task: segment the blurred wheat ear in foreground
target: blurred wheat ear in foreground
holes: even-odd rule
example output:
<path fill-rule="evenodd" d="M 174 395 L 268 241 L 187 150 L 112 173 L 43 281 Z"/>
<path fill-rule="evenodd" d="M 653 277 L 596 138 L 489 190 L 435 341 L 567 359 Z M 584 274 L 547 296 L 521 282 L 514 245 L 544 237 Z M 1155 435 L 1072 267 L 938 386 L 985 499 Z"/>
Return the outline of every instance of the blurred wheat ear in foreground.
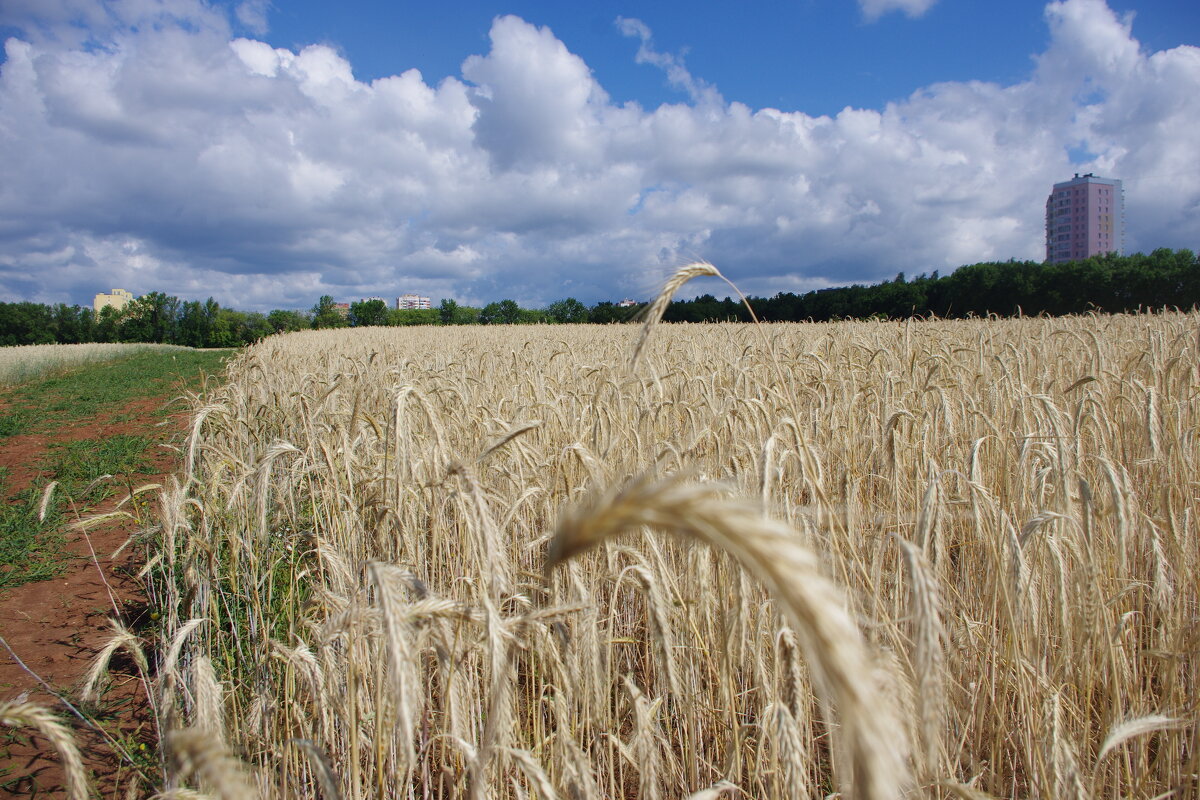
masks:
<path fill-rule="evenodd" d="M 64 771 L 67 795 L 72 800 L 85 800 L 89 795 L 89 781 L 77 746 L 68 727 L 55 715 L 41 705 L 24 702 L 0 702 L 0 726 L 16 731 L 34 732 L 47 743 L 59 757 Z"/>
<path fill-rule="evenodd" d="M 873 688 L 871 664 L 857 628 L 848 615 L 842 593 L 822 573 L 817 559 L 794 530 L 764 517 L 744 503 L 724 498 L 717 487 L 685 484 L 675 475 L 656 482 L 643 478 L 571 514 L 560 523 L 547 558 L 551 566 L 623 532 L 646 526 L 694 538 L 733 555 L 740 565 L 758 578 L 784 609 L 799 638 L 822 700 L 837 711 L 856 796 L 872 800 L 902 796 L 909 785 L 903 746 L 905 732 L 888 708 L 888 699 Z"/>

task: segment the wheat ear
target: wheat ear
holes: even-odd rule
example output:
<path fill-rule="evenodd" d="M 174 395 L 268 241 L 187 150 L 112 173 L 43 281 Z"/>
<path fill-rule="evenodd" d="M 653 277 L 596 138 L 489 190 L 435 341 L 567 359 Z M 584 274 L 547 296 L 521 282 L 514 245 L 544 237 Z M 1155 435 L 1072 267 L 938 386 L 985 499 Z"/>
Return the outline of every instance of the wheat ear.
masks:
<path fill-rule="evenodd" d="M 706 262 L 697 262 L 680 268 L 670 277 L 659 294 L 648 308 L 638 341 L 631 359 L 631 368 L 636 366 L 652 329 L 660 320 L 676 291 L 691 279 L 703 276 L 723 277 L 716 267 Z"/>
<path fill-rule="evenodd" d="M 242 765 L 228 750 L 221 738 L 199 728 L 185 728 L 171 731 L 166 735 L 166 743 L 173 762 L 173 778 L 180 782 L 190 782 L 194 779 L 206 792 L 222 800 L 250 800 L 259 796 L 247 778 Z"/>
<path fill-rule="evenodd" d="M 762 517 L 749 503 L 725 497 L 717 486 L 687 483 L 677 475 L 661 479 L 645 476 L 566 513 L 560 521 L 548 554 L 548 569 L 621 532 L 646 526 L 701 540 L 728 553 L 767 587 L 773 597 L 782 605 L 795 629 L 825 704 L 839 711 L 855 797 L 871 800 L 902 797 L 910 782 L 901 743 L 905 736 L 895 723 L 886 701 L 872 686 L 872 668 L 860 632 L 849 614 L 841 591 L 823 574 L 816 556 L 802 544 L 800 535 L 787 525 Z"/>
<path fill-rule="evenodd" d="M 85 800 L 88 796 L 87 777 L 79 751 L 67 727 L 52 713 L 42 706 L 31 703 L 7 703 L 0 703 L 0 725 L 12 728 L 31 728 L 41 734 L 57 752 L 63 765 L 69 800 Z"/>

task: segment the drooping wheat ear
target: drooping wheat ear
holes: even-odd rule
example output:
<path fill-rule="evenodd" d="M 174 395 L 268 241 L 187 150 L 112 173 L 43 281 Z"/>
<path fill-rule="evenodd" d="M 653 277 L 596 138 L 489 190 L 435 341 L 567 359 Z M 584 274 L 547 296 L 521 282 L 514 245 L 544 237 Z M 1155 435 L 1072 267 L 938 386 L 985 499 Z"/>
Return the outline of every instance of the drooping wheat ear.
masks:
<path fill-rule="evenodd" d="M 808 745 L 794 716 L 784 703 L 771 703 L 764 708 L 763 717 L 764 732 L 771 740 L 777 752 L 777 760 L 781 767 L 781 782 L 780 791 L 782 796 L 803 797 L 813 796 L 813 789 L 809 776 L 810 755 Z"/>
<path fill-rule="evenodd" d="M 153 795 L 150 800 L 212 800 L 211 796 L 205 793 L 190 789 L 184 788 L 167 789 Z"/>
<path fill-rule="evenodd" d="M 643 326 L 630 363 L 631 370 L 636 366 L 652 329 L 661 319 L 675 292 L 691 279 L 702 276 L 723 277 L 716 267 L 706 262 L 696 262 L 680 268 L 666 282 L 659 294 L 647 310 Z"/>
<path fill-rule="evenodd" d="M 657 479 L 643 475 L 618 490 L 598 496 L 591 504 L 568 511 L 561 519 L 548 554 L 548 569 L 621 532 L 646 526 L 699 539 L 732 555 L 740 564 L 762 582 L 787 613 L 799 639 L 824 703 L 839 713 L 855 798 L 870 800 L 901 797 L 910 785 L 905 753 L 901 748 L 904 737 L 885 699 L 873 687 L 871 665 L 861 634 L 848 612 L 842 593 L 823 573 L 818 560 L 792 528 L 761 516 L 748 503 L 728 498 L 715 485 L 687 484 L 680 475 Z"/>
<path fill-rule="evenodd" d="M 455 461 L 448 466 L 446 474 L 457 476 L 463 485 L 463 493 L 467 502 L 469 528 L 476 538 L 477 557 L 480 561 L 480 573 L 485 577 L 493 602 L 508 594 L 511 581 L 508 571 L 509 563 L 504 556 L 504 546 L 501 534 L 494 520 L 485 495 L 474 472 L 468 467 Z"/>
<path fill-rule="evenodd" d="M 38 522 L 44 522 L 55 490 L 59 481 L 51 481 L 45 488 L 39 505 L 38 518 Z"/>
<path fill-rule="evenodd" d="M 669 606 L 660 581 L 656 580 L 653 572 L 638 555 L 633 555 L 635 559 L 643 562 L 626 568 L 627 572 L 635 577 L 646 597 L 650 633 L 662 654 L 663 666 L 666 676 L 665 686 L 675 698 L 682 697 L 678 675 L 672 631 L 667 614 Z"/>
<path fill-rule="evenodd" d="M 143 676 L 147 676 L 149 671 L 148 664 L 139 639 L 117 620 L 109 620 L 113 632 L 111 637 L 95 658 L 86 678 L 81 694 L 82 699 L 86 702 L 94 702 L 99 699 L 98 684 L 106 674 L 113 654 L 119 649 L 125 649 L 138 666 Z"/>
<path fill-rule="evenodd" d="M 1051 736 L 1048 743 L 1050 772 L 1047 785 L 1043 788 L 1055 797 L 1083 799 L 1088 795 L 1084 787 L 1074 744 L 1069 738 L 1062 709 L 1061 694 L 1056 692 L 1049 698 L 1045 714 L 1051 730 Z"/>
<path fill-rule="evenodd" d="M 662 698 L 657 698 L 652 701 L 638 688 L 631 678 L 627 675 L 624 681 L 625 688 L 630 696 L 634 720 L 634 728 L 631 749 L 637 765 L 639 786 L 639 798 L 646 800 L 658 800 L 661 796 L 658 776 L 662 770 L 661 763 L 662 759 L 661 732 L 657 719 L 662 703 Z"/>
<path fill-rule="evenodd" d="M 1184 720 L 1155 714 L 1127 720 L 1111 728 L 1102 745 L 1096 760 L 1097 766 L 1110 753 L 1132 738 L 1149 733 L 1161 730 L 1166 730 L 1181 727 L 1188 723 Z"/>
<path fill-rule="evenodd" d="M 733 794 L 741 791 L 740 787 L 727 780 L 723 779 L 718 781 L 708 788 L 696 792 L 688 796 L 687 800 L 717 800 L 726 792 Z"/>
<path fill-rule="evenodd" d="M 930 776 L 937 774 L 944 749 L 941 734 L 945 709 L 944 656 L 942 647 L 945 637 L 942 623 L 938 585 L 927 561 L 919 546 L 897 537 L 909 579 L 909 606 L 912 631 L 911 642 L 911 659 L 917 691 L 917 706 L 920 725 L 925 769 Z"/>
<path fill-rule="evenodd" d="M 178 783 L 194 783 L 210 794 L 223 800 L 249 800 L 260 796 L 246 775 L 242 765 L 228 750 L 221 739 L 206 731 L 195 728 L 184 728 L 171 731 L 166 736 L 167 749 L 171 757 L 171 780 Z"/>
<path fill-rule="evenodd" d="M 15 702 L 2 702 L 0 706 L 0 725 L 11 728 L 29 728 L 36 731 L 47 740 L 58 754 L 63 765 L 69 800 L 85 800 L 88 796 L 87 778 L 79 751 L 67 727 L 52 713 L 44 707 L 33 703 Z"/>
<path fill-rule="evenodd" d="M 376 590 L 376 599 L 383 616 L 386 646 L 388 655 L 389 687 L 396 710 L 396 724 L 399 741 L 398 754 L 406 767 L 416 763 L 414 746 L 417 711 L 421 703 L 417 637 L 405 608 L 405 602 L 401 588 L 403 571 L 397 567 L 373 561 L 367 568 L 369 577 Z"/>
<path fill-rule="evenodd" d="M 311 740 L 293 738 L 288 743 L 299 747 L 309 760 L 311 766 L 317 777 L 323 800 L 342 800 L 338 778 L 326 753 Z"/>
<path fill-rule="evenodd" d="M 514 439 L 543 425 L 541 420 L 532 420 L 519 424 L 513 425 L 485 448 L 475 460 L 477 464 L 483 462 L 493 453 L 502 448 Z"/>
<path fill-rule="evenodd" d="M 219 403 L 215 403 L 200 408 L 193 417 L 191 430 L 187 440 L 187 450 L 184 475 L 187 483 L 191 483 L 194 473 L 197 449 L 200 442 L 200 432 L 208 416 L 216 412 L 228 412 L 227 406 Z"/>
<path fill-rule="evenodd" d="M 160 676 L 175 673 L 182 650 L 190 634 L 207 620 L 203 618 L 192 618 L 178 627 L 172 636 L 165 656 L 158 670 Z"/>
<path fill-rule="evenodd" d="M 193 723 L 197 729 L 204 731 L 223 741 L 225 727 L 224 720 L 224 690 L 216 675 L 211 660 L 204 656 L 197 656 L 192 665 L 191 673 L 193 694 L 195 701 L 194 706 Z"/>
<path fill-rule="evenodd" d="M 535 795 L 542 800 L 558 800 L 559 796 L 555 790 L 549 777 L 541 765 L 529 751 L 513 748 L 503 748 L 502 752 L 510 758 L 519 768 L 535 791 Z"/>

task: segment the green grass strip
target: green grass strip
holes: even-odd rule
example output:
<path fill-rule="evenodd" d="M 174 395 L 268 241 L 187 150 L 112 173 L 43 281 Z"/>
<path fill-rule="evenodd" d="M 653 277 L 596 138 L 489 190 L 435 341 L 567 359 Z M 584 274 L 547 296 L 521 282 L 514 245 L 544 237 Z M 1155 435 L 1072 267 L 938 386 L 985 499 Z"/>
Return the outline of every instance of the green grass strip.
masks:
<path fill-rule="evenodd" d="M 66 564 L 62 528 L 69 507 L 83 513 L 89 506 L 114 493 L 122 485 L 120 477 L 148 470 L 147 452 L 154 442 L 144 435 L 124 434 L 51 444 L 41 465 L 59 483 L 48 502 L 44 519 L 38 518 L 45 485 L 32 487 L 15 496 L 8 494 L 6 470 L 0 469 L 0 575 L 0 590 L 60 575 Z M 145 397 L 170 397 L 189 391 L 199 391 L 206 377 L 219 371 L 233 351 L 176 349 L 143 351 L 121 359 L 37 377 L 0 394 L 8 404 L 0 416 L 0 438 L 23 433 L 54 433 L 61 425 L 111 414 L 126 420 L 134 417 L 117 413 L 134 400 Z M 106 475 L 114 476 L 111 480 L 96 481 Z M 167 410 L 152 413 L 162 417 Z"/>
<path fill-rule="evenodd" d="M 62 423 L 93 417 L 100 413 L 118 409 L 131 400 L 199 389 L 203 374 L 214 374 L 220 370 L 233 351 L 176 349 L 142 351 L 118 360 L 89 365 L 58 374 L 41 376 L 12 388 L 4 396 L 10 404 L 0 416 L 0 437 L 17 433 L 41 433 Z"/>

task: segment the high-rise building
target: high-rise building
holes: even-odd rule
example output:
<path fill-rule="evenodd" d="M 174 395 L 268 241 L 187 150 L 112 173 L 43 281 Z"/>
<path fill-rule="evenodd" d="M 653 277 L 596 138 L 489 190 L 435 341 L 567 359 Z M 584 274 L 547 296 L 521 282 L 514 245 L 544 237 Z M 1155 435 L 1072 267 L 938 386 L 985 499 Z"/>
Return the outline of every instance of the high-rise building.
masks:
<path fill-rule="evenodd" d="M 1054 184 L 1046 203 L 1046 259 L 1050 264 L 1086 258 L 1108 252 L 1123 254 L 1124 240 L 1124 214 L 1122 182 L 1118 179 L 1102 178 L 1090 173 L 1081 176 L 1077 172 L 1072 180 Z"/>
<path fill-rule="evenodd" d="M 132 293 L 124 289 L 115 288 L 109 293 L 97 293 L 94 298 L 93 305 L 94 312 L 98 315 L 104 307 L 112 307 L 120 311 L 122 310 L 134 299 Z"/>
<path fill-rule="evenodd" d="M 411 294 L 405 294 L 397 298 L 396 303 L 396 309 L 431 309 L 431 299 L 428 297 L 410 293 Z"/>

